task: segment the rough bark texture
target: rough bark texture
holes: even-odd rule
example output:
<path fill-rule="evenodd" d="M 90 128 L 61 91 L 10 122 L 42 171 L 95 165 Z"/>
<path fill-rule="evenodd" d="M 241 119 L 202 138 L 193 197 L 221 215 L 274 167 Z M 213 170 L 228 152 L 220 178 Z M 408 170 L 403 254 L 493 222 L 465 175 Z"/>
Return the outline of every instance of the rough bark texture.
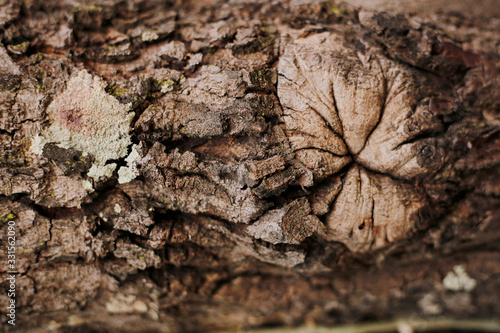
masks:
<path fill-rule="evenodd" d="M 383 1 L 344 3 L 294 0 L 280 2 L 115 0 L 92 2 L 73 0 L 11 1 L 0 3 L 0 23 L 3 33 L 0 46 L 0 208 L 2 259 L 6 253 L 7 221 L 17 222 L 17 329 L 23 331 L 162 332 L 228 330 L 287 325 L 326 325 L 418 315 L 492 319 L 500 314 L 500 172 L 500 60 L 500 26 L 494 2 L 477 2 L 467 11 L 468 1 L 458 1 L 450 11 L 414 4 L 399 8 Z M 8 304 L 7 264 L 2 264 L 0 306 Z"/>

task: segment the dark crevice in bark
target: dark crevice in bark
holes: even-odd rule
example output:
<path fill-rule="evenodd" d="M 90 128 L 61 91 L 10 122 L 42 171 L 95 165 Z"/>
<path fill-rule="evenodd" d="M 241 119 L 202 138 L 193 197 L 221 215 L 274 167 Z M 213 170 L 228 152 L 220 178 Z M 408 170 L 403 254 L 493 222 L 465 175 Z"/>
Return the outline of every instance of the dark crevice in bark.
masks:
<path fill-rule="evenodd" d="M 398 150 L 403 146 L 409 144 L 415 143 L 426 139 L 430 139 L 435 138 L 443 134 L 443 131 L 439 130 L 438 131 L 434 130 L 430 130 L 428 131 L 424 131 L 420 132 L 414 136 L 410 137 L 404 141 L 403 141 L 397 145 L 394 149 L 394 150 Z"/>

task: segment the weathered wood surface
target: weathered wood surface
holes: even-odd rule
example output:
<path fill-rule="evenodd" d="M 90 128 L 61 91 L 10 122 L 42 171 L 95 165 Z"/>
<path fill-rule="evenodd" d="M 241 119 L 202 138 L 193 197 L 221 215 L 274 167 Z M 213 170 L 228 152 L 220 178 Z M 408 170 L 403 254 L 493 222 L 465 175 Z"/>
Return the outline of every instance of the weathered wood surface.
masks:
<path fill-rule="evenodd" d="M 9 1 L 0 4 L 0 23 L 3 33 L 0 48 L 0 208 L 2 252 L 6 246 L 6 221 L 17 222 L 17 329 L 72 331 L 169 332 L 252 328 L 272 325 L 331 324 L 417 315 L 495 318 L 499 315 L 500 273 L 500 163 L 499 65 L 500 24 L 493 10 L 465 10 L 467 1 L 457 11 L 433 11 L 419 6 L 397 13 L 370 6 L 311 1 L 257 2 L 177 1 Z M 6 265 L 0 267 L 3 286 L 7 289 Z M 0 294 L 0 306 L 8 303 L 7 292 Z"/>

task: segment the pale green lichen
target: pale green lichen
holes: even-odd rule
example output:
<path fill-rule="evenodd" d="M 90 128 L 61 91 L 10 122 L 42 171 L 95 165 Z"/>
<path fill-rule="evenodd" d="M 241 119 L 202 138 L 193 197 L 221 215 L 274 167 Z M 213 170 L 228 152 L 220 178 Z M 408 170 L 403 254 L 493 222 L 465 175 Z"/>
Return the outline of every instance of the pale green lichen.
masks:
<path fill-rule="evenodd" d="M 50 127 L 39 137 L 34 139 L 31 150 L 40 154 L 43 144 L 49 142 L 54 143 L 63 148 L 78 150 L 92 155 L 95 162 L 88 174 L 91 177 L 97 179 L 101 176 L 111 176 L 117 164 L 106 165 L 107 161 L 124 157 L 131 142 L 129 131 L 131 122 L 134 115 L 130 110 L 131 104 L 123 105 L 114 97 L 106 93 L 105 89 L 106 85 L 100 77 L 94 76 L 83 70 L 72 75 L 63 93 L 59 94 L 49 106 L 47 110 L 51 123 Z"/>

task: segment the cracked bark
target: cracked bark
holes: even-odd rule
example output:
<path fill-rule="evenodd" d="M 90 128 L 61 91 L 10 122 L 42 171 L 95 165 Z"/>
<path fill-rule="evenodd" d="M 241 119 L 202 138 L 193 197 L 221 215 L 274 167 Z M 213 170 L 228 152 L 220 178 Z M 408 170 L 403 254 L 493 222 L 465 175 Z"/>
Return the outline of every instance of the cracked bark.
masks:
<path fill-rule="evenodd" d="M 17 222 L 17 328 L 21 331 L 98 331 L 163 332 L 223 330 L 309 323 L 326 325 L 418 315 L 469 318 L 498 317 L 500 216 L 499 57 L 499 28 L 493 4 L 483 3 L 466 12 L 469 1 L 457 1 L 455 12 L 416 4 L 397 9 L 387 2 L 375 9 L 370 2 L 353 1 L 349 4 L 309 1 L 258 3 L 250 1 L 102 1 L 95 3 L 50 0 L 34 3 L 12 0 L 0 6 L 1 43 L 0 54 L 0 211 L 2 255 L 4 259 L 7 220 Z M 472 289 L 444 281 L 445 276 L 465 271 L 476 283 Z M 7 290 L 6 265 L 0 268 L 3 289 Z M 7 292 L 1 293 L 0 304 L 8 303 Z"/>

